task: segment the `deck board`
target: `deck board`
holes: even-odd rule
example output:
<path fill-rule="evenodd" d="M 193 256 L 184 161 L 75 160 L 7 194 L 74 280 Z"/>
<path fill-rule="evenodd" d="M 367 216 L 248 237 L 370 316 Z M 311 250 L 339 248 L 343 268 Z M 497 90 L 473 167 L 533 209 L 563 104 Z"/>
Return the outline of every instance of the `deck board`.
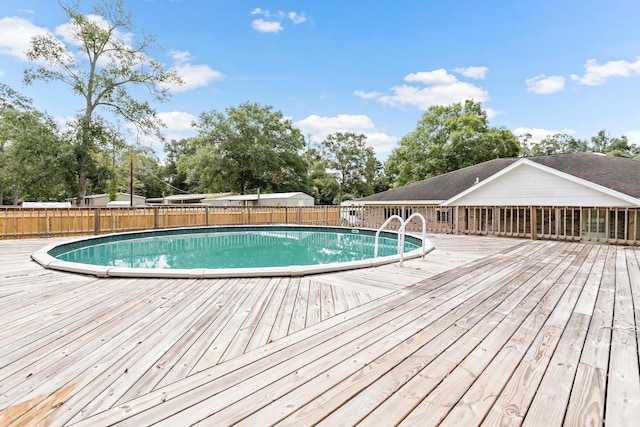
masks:
<path fill-rule="evenodd" d="M 58 238 L 0 242 L 0 425 L 194 425 L 268 425 L 398 425 L 625 425 L 640 412 L 640 375 L 638 364 L 640 309 L 640 248 L 468 236 L 429 236 L 436 247 L 424 260 L 406 260 L 404 268 L 396 265 L 295 278 L 231 279 L 104 279 L 43 269 L 28 258 L 30 253 Z"/>

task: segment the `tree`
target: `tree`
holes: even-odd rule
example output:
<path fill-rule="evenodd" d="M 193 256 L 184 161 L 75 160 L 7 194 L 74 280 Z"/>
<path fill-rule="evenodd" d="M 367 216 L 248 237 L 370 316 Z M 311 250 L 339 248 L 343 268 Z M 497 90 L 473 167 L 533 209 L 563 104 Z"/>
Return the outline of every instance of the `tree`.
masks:
<path fill-rule="evenodd" d="M 165 70 L 161 63 L 151 58 L 148 51 L 156 43 L 152 36 L 136 37 L 130 14 L 124 10 L 124 0 L 104 1 L 101 5 L 93 7 L 93 15 L 85 15 L 79 11 L 79 4 L 60 4 L 69 19 L 70 37 L 62 41 L 48 33 L 35 36 L 32 40 L 27 55 L 29 59 L 43 65 L 35 65 L 24 70 L 24 82 L 29 85 L 38 80 L 49 82 L 60 82 L 70 87 L 75 94 L 81 96 L 84 102 L 83 112 L 77 119 L 78 136 L 74 141 L 76 145 L 78 190 L 77 195 L 78 205 L 83 205 L 89 183 L 88 171 L 95 133 L 94 112 L 101 107 L 135 125 L 138 130 L 146 132 L 157 131 L 162 125 L 148 101 L 141 101 L 130 95 L 129 88 L 140 87 L 146 89 L 155 101 L 166 101 L 169 96 L 169 86 L 182 82 L 175 72 Z M 77 45 L 77 53 L 72 51 Z"/>
<path fill-rule="evenodd" d="M 562 133 L 555 133 L 557 134 L 547 136 L 539 142 L 530 144 L 527 143 L 523 144 L 525 153 L 528 156 L 548 155 L 561 153 L 576 152 L 584 152 L 588 151 L 588 145 L 586 141 L 575 138 L 570 135 Z M 527 135 L 528 139 L 530 139 L 530 135 Z"/>
<path fill-rule="evenodd" d="M 431 106 L 418 123 L 416 130 L 401 139 L 399 146 L 392 152 L 385 167 L 393 188 L 493 159 L 518 156 L 522 149 L 519 141 L 508 129 L 489 127 L 486 113 L 480 104 L 468 99 L 464 104 L 458 103 L 447 106 Z"/>
<path fill-rule="evenodd" d="M 321 154 L 326 163 L 327 168 L 334 174 L 338 185 L 338 193 L 336 203 L 340 204 L 344 199 L 352 199 L 373 194 L 376 175 L 376 161 L 373 149 L 366 146 L 366 136 L 361 134 L 338 132 L 327 136 L 321 145 Z"/>
<path fill-rule="evenodd" d="M 202 113 L 196 126 L 200 133 L 189 141 L 192 146 L 192 156 L 180 155 L 178 162 L 178 171 L 187 174 L 187 183 L 201 191 L 231 191 L 243 194 L 259 190 L 271 192 L 290 191 L 305 191 L 308 165 L 302 154 L 305 144 L 302 134 L 280 111 L 273 111 L 271 106 L 262 106 L 256 103 L 245 103 L 235 107 L 226 108 L 226 114 L 214 111 Z"/>
<path fill-rule="evenodd" d="M 31 101 L 4 85 L 0 84 L 0 205 L 6 196 L 10 196 L 14 205 L 21 199 L 44 201 L 64 199 L 68 190 L 68 162 L 71 157 L 71 148 L 60 140 L 56 124 L 51 117 L 38 111 L 31 105 Z"/>
<path fill-rule="evenodd" d="M 640 146 L 630 143 L 625 135 L 618 137 L 614 137 L 609 134 L 603 129 L 598 132 L 598 134 L 591 138 L 591 149 L 596 152 L 602 153 L 611 156 L 631 158 L 636 158 L 640 157 Z"/>
<path fill-rule="evenodd" d="M 549 135 L 539 142 L 530 144 L 528 142 L 531 136 L 527 134 L 522 136 L 525 140 L 524 146 L 526 155 L 548 155 L 564 153 L 585 152 L 592 152 L 605 154 L 611 156 L 633 158 L 640 157 L 640 147 L 630 143 L 625 135 L 618 137 L 611 136 L 603 128 L 596 136 L 591 137 L 589 141 L 576 138 L 570 135 L 562 133 L 557 133 L 553 135 Z"/>

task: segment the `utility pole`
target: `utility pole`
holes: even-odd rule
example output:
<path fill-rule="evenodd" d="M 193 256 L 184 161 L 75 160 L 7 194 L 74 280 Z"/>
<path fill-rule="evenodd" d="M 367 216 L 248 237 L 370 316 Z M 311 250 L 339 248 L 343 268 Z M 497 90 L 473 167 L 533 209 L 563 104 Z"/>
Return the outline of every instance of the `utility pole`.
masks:
<path fill-rule="evenodd" d="M 131 155 L 130 160 L 130 207 L 133 207 L 133 155 Z"/>

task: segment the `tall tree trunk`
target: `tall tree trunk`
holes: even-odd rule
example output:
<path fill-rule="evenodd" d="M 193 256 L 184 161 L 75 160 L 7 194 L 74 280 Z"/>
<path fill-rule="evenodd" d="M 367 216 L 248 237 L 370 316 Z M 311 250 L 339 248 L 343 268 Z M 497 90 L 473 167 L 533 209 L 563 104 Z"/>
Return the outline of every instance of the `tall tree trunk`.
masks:
<path fill-rule="evenodd" d="M 19 202 L 20 190 L 20 184 L 16 184 L 14 187 L 13 192 L 13 205 L 16 206 L 17 206 Z"/>
<path fill-rule="evenodd" d="M 85 200 L 88 184 L 88 180 L 86 172 L 83 170 L 79 170 L 78 189 L 78 193 L 76 201 L 76 206 L 81 207 L 85 207 Z"/>

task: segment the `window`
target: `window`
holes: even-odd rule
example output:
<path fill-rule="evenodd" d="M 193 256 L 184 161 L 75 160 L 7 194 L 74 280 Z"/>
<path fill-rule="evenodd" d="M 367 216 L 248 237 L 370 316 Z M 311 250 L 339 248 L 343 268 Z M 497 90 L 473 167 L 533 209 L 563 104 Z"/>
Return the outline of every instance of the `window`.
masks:
<path fill-rule="evenodd" d="M 583 236 L 590 237 L 606 237 L 606 210 L 602 209 L 584 209 L 582 215 L 583 213 L 583 225 L 582 229 L 583 233 Z"/>
<path fill-rule="evenodd" d="M 449 211 L 447 210 L 437 210 L 436 212 L 437 218 L 437 222 L 443 222 L 448 223 L 449 221 Z"/>

